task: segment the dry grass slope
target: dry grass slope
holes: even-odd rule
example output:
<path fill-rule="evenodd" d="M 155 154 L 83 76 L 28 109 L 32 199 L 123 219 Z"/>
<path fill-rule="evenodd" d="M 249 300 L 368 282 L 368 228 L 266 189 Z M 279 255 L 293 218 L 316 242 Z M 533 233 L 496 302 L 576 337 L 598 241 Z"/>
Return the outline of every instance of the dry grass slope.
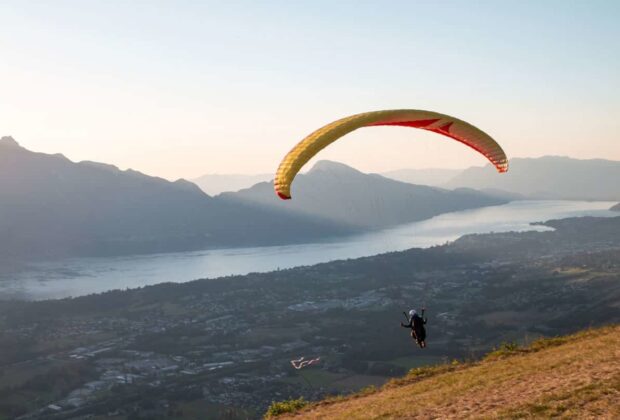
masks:
<path fill-rule="evenodd" d="M 498 418 L 502 419 L 566 417 L 575 418 L 620 419 L 620 325 L 585 331 L 568 337 L 545 340 L 535 343 L 527 349 L 517 349 L 495 352 L 478 363 L 447 365 L 432 369 L 413 371 L 407 376 L 384 386 L 381 390 L 343 399 L 323 402 L 303 408 L 295 417 L 319 419 L 358 419 L 379 418 L 383 419 L 430 418 L 440 419 L 449 418 Z"/>

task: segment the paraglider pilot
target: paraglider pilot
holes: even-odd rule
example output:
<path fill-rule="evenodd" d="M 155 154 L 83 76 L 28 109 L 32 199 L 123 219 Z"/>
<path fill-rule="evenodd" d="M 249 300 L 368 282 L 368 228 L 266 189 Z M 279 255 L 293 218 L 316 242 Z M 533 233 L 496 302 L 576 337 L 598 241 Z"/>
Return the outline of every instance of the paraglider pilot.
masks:
<path fill-rule="evenodd" d="M 425 340 L 426 336 L 426 330 L 424 325 L 427 323 L 427 318 L 424 317 L 425 308 L 421 308 L 421 315 L 418 315 L 415 309 L 410 309 L 408 317 L 406 312 L 402 313 L 409 319 L 407 324 L 401 322 L 401 327 L 407 328 L 411 328 L 411 336 L 414 341 L 418 344 L 420 348 L 425 348 L 426 346 Z"/>

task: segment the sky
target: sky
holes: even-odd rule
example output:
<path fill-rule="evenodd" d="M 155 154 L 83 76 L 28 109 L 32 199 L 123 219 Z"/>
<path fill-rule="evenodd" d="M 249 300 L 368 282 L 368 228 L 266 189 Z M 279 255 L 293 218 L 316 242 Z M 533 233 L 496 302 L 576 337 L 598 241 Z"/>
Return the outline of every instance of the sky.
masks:
<path fill-rule="evenodd" d="M 351 114 L 379 109 L 408 108 L 438 111 L 468 121 L 492 135 L 512 158 L 551 155 L 620 160 L 620 1 L 364 1 L 99 1 L 33 1 L 3 0 L 0 6 L 0 135 L 11 135 L 23 146 L 34 151 L 65 154 L 69 159 L 100 161 L 170 179 L 193 178 L 206 173 L 274 173 L 281 158 L 303 137 L 326 123 Z M 321 153 L 318 158 L 342 161 L 368 173 L 404 168 L 462 168 L 487 162 L 465 146 L 439 135 L 401 127 L 378 127 L 355 131 Z"/>

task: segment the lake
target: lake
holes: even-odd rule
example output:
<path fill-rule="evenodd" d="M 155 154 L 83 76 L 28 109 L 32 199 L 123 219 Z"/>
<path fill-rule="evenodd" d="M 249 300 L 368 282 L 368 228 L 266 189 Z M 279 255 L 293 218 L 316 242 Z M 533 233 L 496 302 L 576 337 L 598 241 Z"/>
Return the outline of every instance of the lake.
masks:
<path fill-rule="evenodd" d="M 418 247 L 428 247 L 452 241 L 465 234 L 478 233 L 536 230 L 540 231 L 550 229 L 543 226 L 531 226 L 533 222 L 583 215 L 604 216 L 618 215 L 608 210 L 614 202 L 557 201 L 516 201 L 503 205 L 443 214 L 431 219 L 364 234 L 347 237 L 327 242 L 278 246 L 210 250 L 176 253 L 106 258 L 76 258 L 30 264 L 19 272 L 0 275 L 0 298 L 36 300 L 77 296 L 115 289 L 133 288 L 165 282 L 184 282 L 201 278 L 214 278 L 228 275 L 270 271 L 304 265 L 308 265 L 340 259 L 354 258 Z"/>

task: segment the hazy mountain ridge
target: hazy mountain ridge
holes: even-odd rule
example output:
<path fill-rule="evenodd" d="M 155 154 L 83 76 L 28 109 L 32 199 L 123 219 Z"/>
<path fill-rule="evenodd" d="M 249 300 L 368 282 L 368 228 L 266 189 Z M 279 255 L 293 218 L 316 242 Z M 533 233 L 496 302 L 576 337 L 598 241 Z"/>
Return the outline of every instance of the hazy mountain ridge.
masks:
<path fill-rule="evenodd" d="M 216 195 L 225 192 L 235 192 L 245 188 L 249 188 L 258 183 L 263 182 L 267 182 L 273 179 L 274 175 L 272 174 L 258 174 L 254 175 L 234 174 L 207 174 L 191 180 L 194 183 L 206 193 L 210 195 Z"/>
<path fill-rule="evenodd" d="M 501 190 L 522 195 L 529 198 L 542 199 L 608 200 L 613 201 L 620 200 L 620 184 L 616 181 L 620 179 L 620 162 L 601 159 L 580 160 L 567 157 L 546 156 L 539 158 L 515 158 L 510 160 L 510 168 L 508 172 L 499 176 L 493 176 L 494 170 L 488 165 L 484 167 L 473 167 L 465 170 L 446 184 L 448 188 L 466 187 L 482 190 L 492 189 Z"/>
<path fill-rule="evenodd" d="M 290 213 L 311 215 L 340 223 L 348 223 L 358 227 L 371 228 L 383 227 L 426 219 L 442 213 L 507 203 L 506 199 L 470 189 L 459 189 L 452 191 L 428 186 L 414 185 L 394 180 L 375 174 L 366 174 L 341 163 L 319 160 L 311 170 L 296 177 L 292 187 L 292 200 L 284 202 L 273 194 L 273 183 L 261 183 L 236 193 L 226 193 L 221 195 L 236 201 L 258 204 L 267 207 L 286 208 Z"/>
<path fill-rule="evenodd" d="M 293 185 L 293 201 L 282 201 L 275 196 L 272 183 L 260 183 L 236 193 L 224 193 L 212 198 L 194 184 L 182 179 L 172 182 L 129 169 L 123 171 L 113 165 L 88 161 L 74 163 L 61 154 L 47 154 L 28 151 L 10 137 L 0 139 L 0 234 L 4 239 L 0 244 L 0 258 L 55 256 L 96 256 L 181 251 L 207 248 L 285 244 L 307 242 L 426 219 L 442 213 L 505 203 L 519 195 L 490 189 L 486 192 L 460 187 L 452 191 L 435 187 L 415 185 L 389 179 L 377 174 L 365 174 L 343 164 L 326 161 L 319 162 L 306 174 L 300 174 Z M 494 179 L 503 177 L 491 171 L 484 177 Z"/>
<path fill-rule="evenodd" d="M 87 161 L 75 163 L 60 154 L 36 153 L 23 148 L 13 138 L 5 137 L 0 140 L 0 234 L 5 240 L 0 243 L 0 258 L 30 258 L 64 256 L 99 256 L 182 251 L 218 247 L 254 246 L 309 242 L 360 232 L 372 228 L 425 219 L 444 212 L 503 203 L 507 201 L 472 190 L 449 191 L 431 187 L 415 186 L 374 175 L 367 175 L 345 165 L 321 161 L 308 174 L 300 176 L 292 193 L 299 192 L 291 202 L 283 202 L 274 195 L 271 183 L 262 183 L 238 193 L 225 193 L 212 198 L 194 184 L 182 179 L 173 182 L 129 169 L 124 171 L 111 164 Z"/>
<path fill-rule="evenodd" d="M 463 169 L 451 169 L 430 168 L 426 169 L 402 169 L 380 173 L 382 176 L 399 181 L 414 184 L 441 187 L 447 184 L 451 180 L 463 171 Z"/>
<path fill-rule="evenodd" d="M 615 211 L 619 211 L 620 213 L 620 203 L 619 203 L 615 205 L 610 208 L 610 210 Z"/>
<path fill-rule="evenodd" d="M 210 247 L 261 245 L 315 240 L 331 235 L 352 233 L 352 229 L 304 216 L 287 214 L 276 209 L 265 210 L 247 203 L 236 203 L 208 196 L 194 184 L 184 180 L 172 182 L 130 170 L 122 171 L 112 165 L 90 162 L 75 163 L 60 154 L 53 155 L 31 152 L 21 147 L 10 136 L 0 139 L 0 234 L 4 239 L 0 244 L 0 257 L 26 257 L 68 255 L 114 255 L 177 251 Z"/>
<path fill-rule="evenodd" d="M 601 159 L 582 160 L 567 157 L 545 156 L 538 158 L 515 158 L 510 160 L 510 171 L 498 177 L 494 169 L 490 166 L 461 169 L 404 169 L 389 171 L 379 174 L 384 177 L 410 184 L 452 189 L 462 187 L 471 188 L 491 195 L 509 200 L 528 199 L 564 199 L 587 200 L 605 200 L 614 201 L 620 198 L 620 188 L 612 181 L 620 176 L 620 162 Z M 269 181 L 274 175 L 263 174 L 259 175 L 207 175 L 194 181 L 207 193 L 217 193 L 251 188 L 255 183 Z"/>

